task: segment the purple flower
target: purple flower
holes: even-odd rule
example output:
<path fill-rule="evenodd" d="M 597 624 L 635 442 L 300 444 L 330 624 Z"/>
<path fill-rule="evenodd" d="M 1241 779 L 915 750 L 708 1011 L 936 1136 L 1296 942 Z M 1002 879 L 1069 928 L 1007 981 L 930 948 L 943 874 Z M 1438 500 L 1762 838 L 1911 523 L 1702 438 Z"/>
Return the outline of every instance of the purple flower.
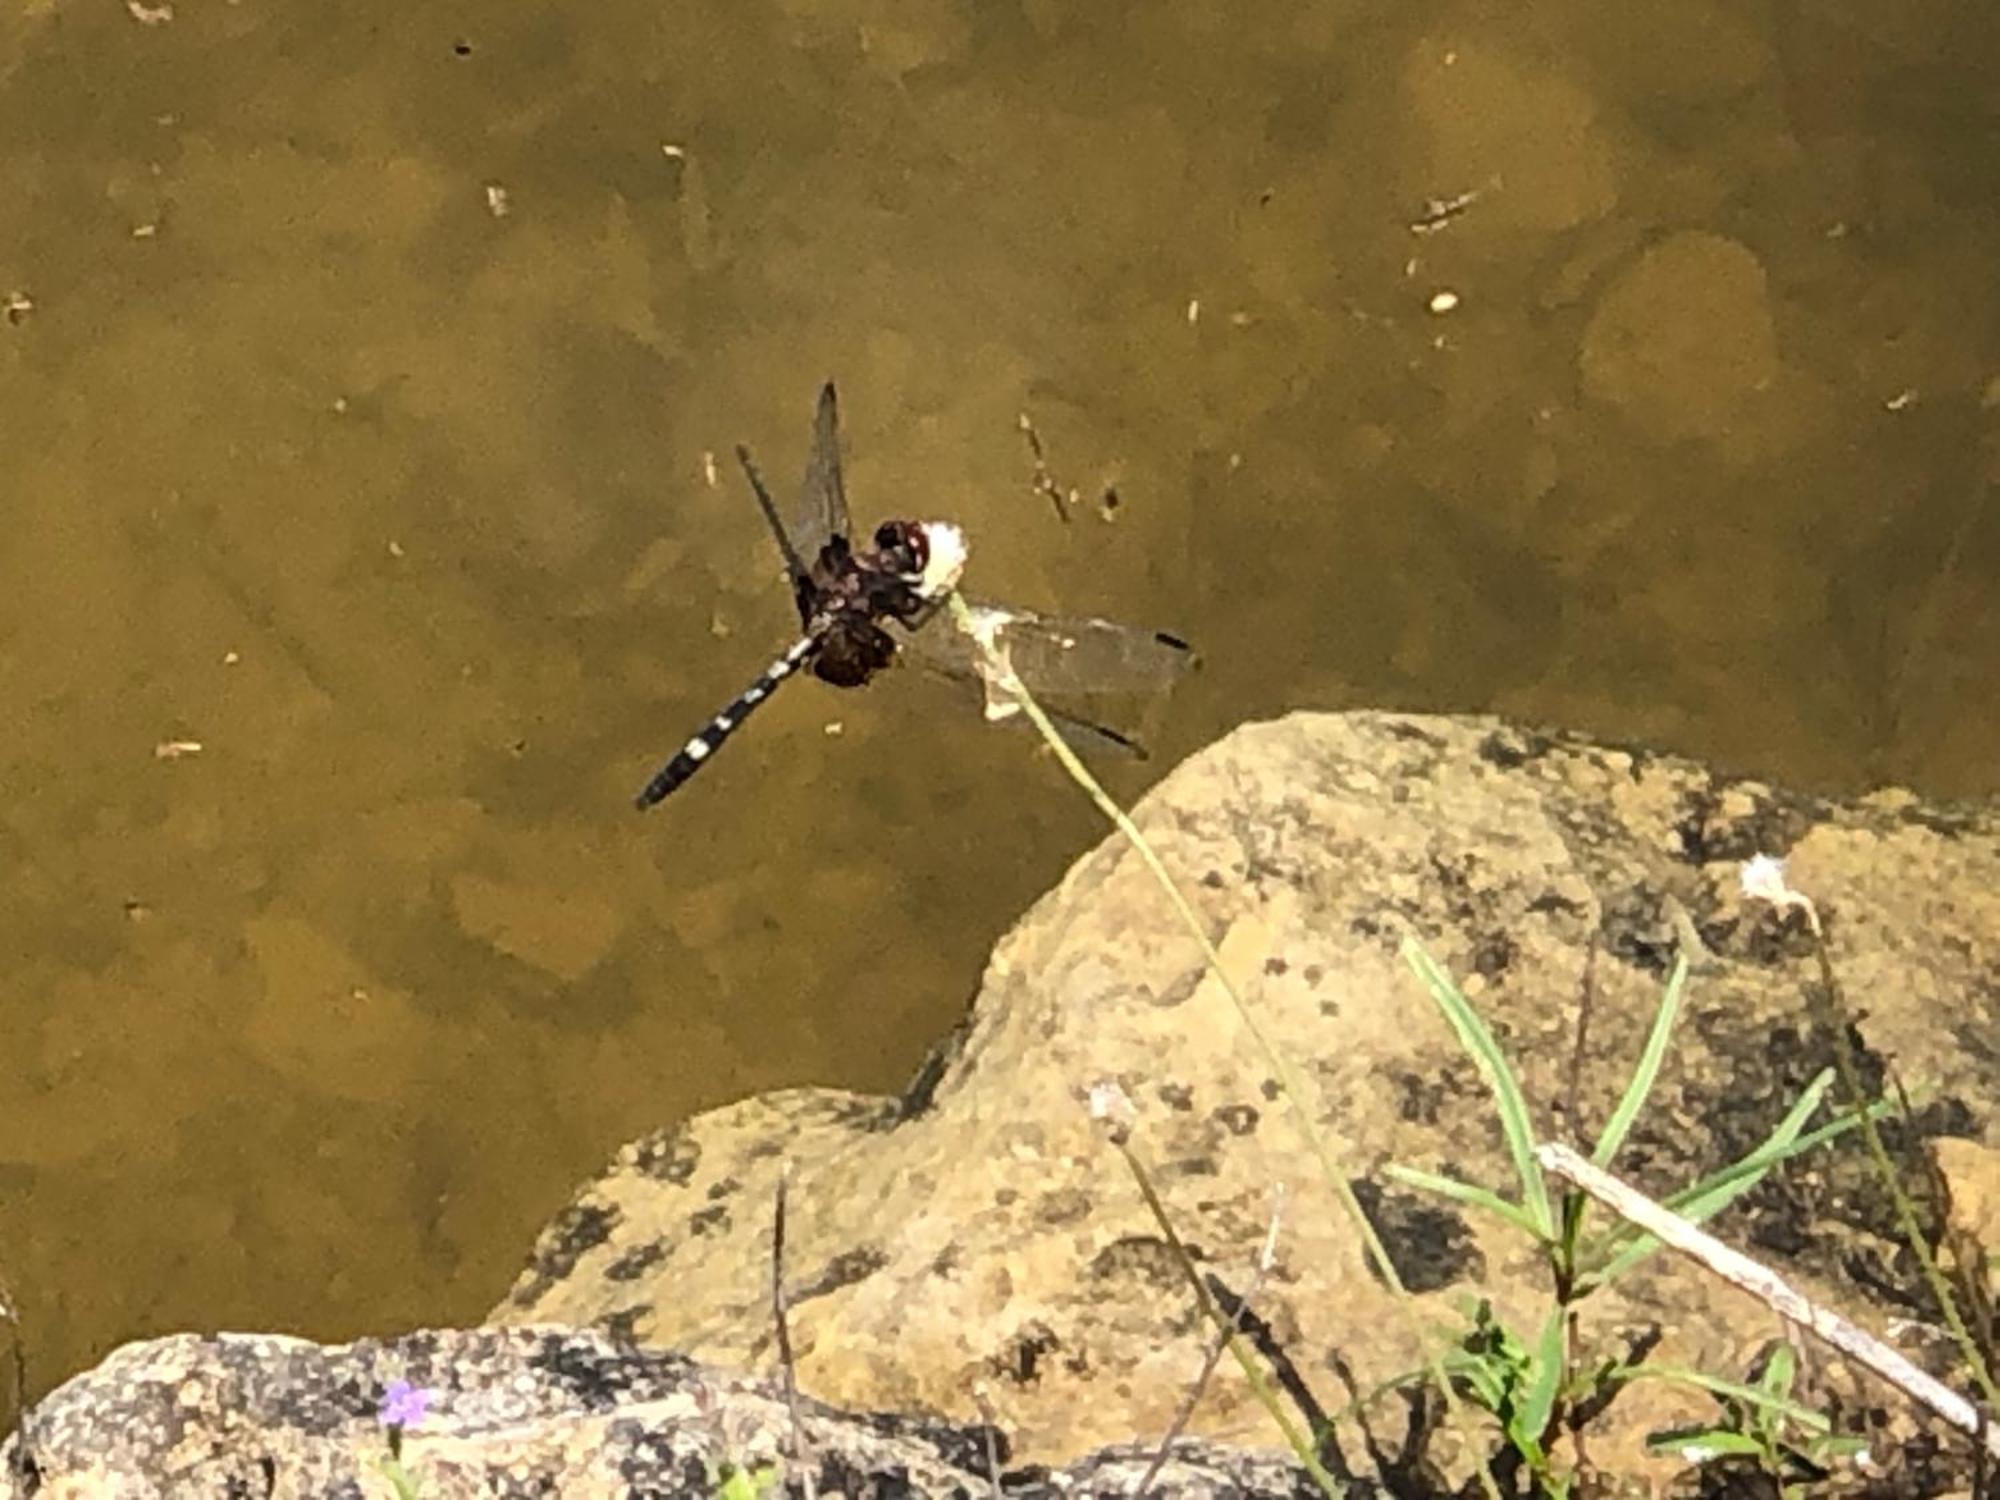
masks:
<path fill-rule="evenodd" d="M 425 1416 L 434 1393 L 426 1388 L 414 1386 L 404 1379 L 397 1379 L 389 1382 L 381 1401 L 378 1416 L 383 1425 L 397 1431 L 418 1426 Z"/>

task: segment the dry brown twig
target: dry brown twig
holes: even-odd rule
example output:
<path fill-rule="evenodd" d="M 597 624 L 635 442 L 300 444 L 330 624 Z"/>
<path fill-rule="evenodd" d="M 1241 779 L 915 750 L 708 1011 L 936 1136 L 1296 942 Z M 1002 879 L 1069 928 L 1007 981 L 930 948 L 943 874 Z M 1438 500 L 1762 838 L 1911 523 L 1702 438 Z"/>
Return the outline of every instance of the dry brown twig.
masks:
<path fill-rule="evenodd" d="M 1248 1286 L 1235 1311 L 1226 1322 L 1217 1326 L 1197 1376 L 1186 1393 L 1135 1493 L 1141 1496 L 1146 1495 L 1170 1456 L 1173 1444 L 1182 1435 L 1232 1336 L 1241 1332 L 1243 1315 L 1260 1294 L 1264 1281 L 1275 1261 L 1275 1250 L 1283 1212 L 1283 1186 L 1280 1182 L 1273 1189 L 1274 1200 L 1267 1231 Z"/>
<path fill-rule="evenodd" d="M 1003 1500 L 1003 1488 L 1001 1484 L 996 1436 L 999 1430 L 998 1418 L 983 1383 L 975 1383 L 971 1392 L 972 1398 L 980 1410 L 983 1426 L 984 1451 L 992 1500 Z"/>
<path fill-rule="evenodd" d="M 1537 1148 L 1536 1155 L 1543 1169 L 1570 1182 L 1631 1223 L 1767 1305 L 1785 1321 L 1809 1332 L 1844 1356 L 1893 1385 L 1946 1422 L 1979 1441 L 1991 1455 L 2000 1458 L 2000 1428 L 1991 1427 L 1973 1404 L 1920 1369 L 1901 1353 L 1838 1314 L 1811 1301 L 1772 1270 L 1722 1242 L 1563 1145 L 1550 1142 Z"/>
<path fill-rule="evenodd" d="M 771 1290 L 775 1331 L 783 1377 L 783 1387 L 791 1420 L 794 1464 L 800 1477 L 806 1500 L 816 1500 L 817 1495 L 810 1441 L 805 1426 L 798 1392 L 794 1354 L 790 1338 L 783 1284 L 783 1272 L 787 1195 L 792 1163 L 788 1160 L 781 1165 L 775 1200 L 773 1231 Z"/>

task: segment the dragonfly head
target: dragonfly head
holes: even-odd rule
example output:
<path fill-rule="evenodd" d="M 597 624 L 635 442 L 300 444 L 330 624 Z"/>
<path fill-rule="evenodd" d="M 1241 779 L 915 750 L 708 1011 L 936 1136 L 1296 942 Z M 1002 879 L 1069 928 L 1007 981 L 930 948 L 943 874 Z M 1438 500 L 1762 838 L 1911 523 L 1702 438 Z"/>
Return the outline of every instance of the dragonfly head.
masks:
<path fill-rule="evenodd" d="M 968 549 L 963 532 L 956 526 L 940 521 L 927 522 L 889 521 L 878 528 L 874 541 L 881 556 L 904 582 L 926 601 L 938 601 L 957 585 L 967 561 Z"/>

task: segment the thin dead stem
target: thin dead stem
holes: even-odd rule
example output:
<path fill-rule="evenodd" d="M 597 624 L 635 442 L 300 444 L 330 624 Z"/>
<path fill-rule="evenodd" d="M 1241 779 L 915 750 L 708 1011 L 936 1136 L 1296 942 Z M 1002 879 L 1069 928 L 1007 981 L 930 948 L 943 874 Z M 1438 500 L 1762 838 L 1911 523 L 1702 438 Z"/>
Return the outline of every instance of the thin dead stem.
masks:
<path fill-rule="evenodd" d="M 1317 1458 L 1317 1441 L 1301 1433 L 1290 1419 L 1266 1375 L 1238 1333 L 1235 1320 L 1223 1313 L 1152 1184 L 1151 1178 L 1123 1130 L 1114 1130 L 1110 1138 L 1125 1160 L 1146 1203 L 1194 1293 L 1203 1314 L 1220 1333 L 1221 1343 L 1231 1352 L 1254 1395 L 1283 1435 L 1285 1441 L 1329 1500 L 1338 1500 L 1340 1488 Z M 1247 1302 L 1239 1305 L 1239 1312 L 1247 1307 Z"/>
<path fill-rule="evenodd" d="M 817 1500 L 815 1465 L 799 1397 L 794 1354 L 789 1332 L 786 1298 L 784 1291 L 784 1265 L 788 1188 L 792 1164 L 787 1160 L 781 1165 L 775 1198 L 771 1269 L 771 1295 L 775 1332 L 783 1378 L 783 1388 L 790 1417 L 794 1468 L 800 1478 L 806 1500 Z"/>
<path fill-rule="evenodd" d="M 996 1436 L 999 1431 L 997 1415 L 983 1385 L 975 1385 L 972 1390 L 972 1398 L 980 1410 L 983 1427 L 983 1448 L 992 1500 L 1005 1500 L 1000 1475 L 1000 1458 L 997 1448 Z"/>
<path fill-rule="evenodd" d="M 1275 1046 L 1226 968 L 1204 924 L 1135 823 L 1101 786 L 1023 684 L 990 634 L 981 631 L 963 599 L 954 591 L 947 602 L 955 625 L 980 647 L 990 685 L 1016 703 L 1033 724 L 1069 776 L 1122 835 L 1155 880 L 1203 954 L 1204 960 L 1270 1067 L 1292 1107 L 1291 1115 L 1318 1163 L 1323 1178 L 1342 1205 L 1424 1359 L 1427 1374 L 1440 1393 L 1453 1424 L 1471 1452 L 1477 1451 L 1460 1401 L 1435 1347 L 1418 1321 L 1408 1293 L 1386 1249 L 1313 1118 L 1304 1081 L 1291 1061 Z M 1487 1500 L 1500 1500 L 1498 1485 L 1482 1459 L 1477 1473 Z"/>
<path fill-rule="evenodd" d="M 1967 1326 L 1947 1280 L 1937 1262 L 1897 1168 L 1890 1159 L 1862 1087 L 1849 1030 L 1847 1006 L 1832 963 L 1827 940 L 1816 909 L 1808 900 L 1803 906 L 1813 940 L 1822 988 L 1822 1023 L 1829 1032 L 1838 1075 L 1850 1109 L 1855 1112 L 1866 1151 L 1894 1207 L 1900 1233 L 1916 1258 L 1962 1360 L 1990 1409 L 2000 1407 L 2000 1394 L 1982 1349 Z M 1915 1125 L 1906 1112 L 1906 1127 L 1914 1131 Z"/>
<path fill-rule="evenodd" d="M 1274 1191 L 1274 1202 L 1265 1238 L 1247 1290 L 1234 1313 L 1218 1326 L 1197 1375 L 1176 1411 L 1155 1455 L 1137 1488 L 1137 1495 L 1146 1495 L 1170 1456 L 1172 1447 L 1182 1434 L 1232 1337 L 1241 1333 L 1244 1314 L 1260 1293 L 1265 1279 L 1274 1263 L 1276 1245 L 1282 1217 L 1283 1192 L 1281 1183 Z"/>
<path fill-rule="evenodd" d="M 1860 1366 L 1893 1385 L 1951 1425 L 1980 1440 L 1993 1455 L 2000 1456 L 2000 1433 L 1989 1428 L 1980 1410 L 1922 1370 L 1897 1351 L 1838 1314 L 1815 1303 L 1784 1281 L 1776 1272 L 1727 1245 L 1610 1174 L 1593 1165 L 1567 1146 L 1551 1143 L 1536 1148 L 1543 1169 L 1574 1184 L 1615 1213 L 1767 1305 L 1783 1320 L 1808 1332 Z"/>

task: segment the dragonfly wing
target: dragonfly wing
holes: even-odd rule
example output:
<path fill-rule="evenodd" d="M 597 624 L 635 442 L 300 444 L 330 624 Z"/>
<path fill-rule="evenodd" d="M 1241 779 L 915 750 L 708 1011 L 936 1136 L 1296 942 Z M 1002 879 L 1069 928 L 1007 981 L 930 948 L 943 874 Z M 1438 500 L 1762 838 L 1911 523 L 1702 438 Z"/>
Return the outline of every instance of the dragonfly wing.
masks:
<path fill-rule="evenodd" d="M 790 538 L 798 553 L 809 562 L 818 557 L 821 548 L 835 537 L 851 537 L 851 524 L 842 475 L 837 395 L 834 383 L 829 379 L 819 395 L 813 435 L 796 521 Z"/>
<path fill-rule="evenodd" d="M 776 506 L 747 446 L 739 444 L 736 449 L 737 455 L 784 561 L 788 580 L 791 584 L 803 623 L 810 623 L 810 611 L 806 602 L 810 587 L 807 558 L 802 557 L 793 537 L 788 534 L 778 514 Z"/>
<path fill-rule="evenodd" d="M 1012 606 L 997 606 L 967 600 L 975 618 L 992 626 L 996 644 L 1005 649 L 1012 667 L 1031 691 L 1071 695 L 1161 691 L 1171 686 L 1197 663 L 1189 644 L 1175 636 L 1095 618 L 1050 616 Z M 917 659 L 949 669 L 978 671 L 979 649 L 945 618 L 933 621 L 909 636 L 906 649 Z"/>
<path fill-rule="evenodd" d="M 897 659 L 917 663 L 933 674 L 950 679 L 970 695 L 984 696 L 988 718 L 1026 724 L 1026 718 L 1008 705 L 1005 692 L 993 685 L 982 669 L 982 659 L 960 633 L 941 624 L 910 635 L 899 632 L 897 638 L 902 648 Z M 1083 752 L 1115 753 L 1143 760 L 1149 752 L 1139 740 L 1109 725 L 1041 699 L 1036 699 L 1064 739 Z M 937 644 L 955 640 L 957 646 Z"/>
<path fill-rule="evenodd" d="M 1144 759 L 1146 750 L 1138 741 L 1101 721 L 1050 702 L 1045 695 L 1079 697 L 1105 693 L 1153 692 L 1165 689 L 1197 662 L 1191 650 L 1179 638 L 1097 619 L 1056 617 L 967 601 L 976 618 L 992 627 L 996 644 L 1004 649 L 1010 664 L 1069 742 L 1085 750 L 1112 750 Z M 1005 688 L 993 681 L 984 651 L 946 617 L 896 634 L 903 657 L 983 691 L 991 719 L 1017 716 Z"/>

